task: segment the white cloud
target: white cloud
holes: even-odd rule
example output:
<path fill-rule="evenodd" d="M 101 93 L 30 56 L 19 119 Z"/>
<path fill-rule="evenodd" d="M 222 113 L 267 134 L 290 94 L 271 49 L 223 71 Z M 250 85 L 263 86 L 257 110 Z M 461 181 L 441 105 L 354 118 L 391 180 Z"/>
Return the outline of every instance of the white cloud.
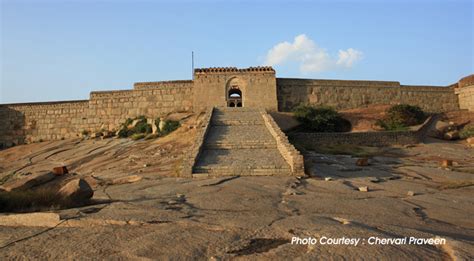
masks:
<path fill-rule="evenodd" d="M 356 50 L 352 48 L 350 48 L 346 50 L 339 50 L 338 58 L 337 63 L 338 65 L 342 65 L 346 67 L 351 68 L 355 62 L 363 58 L 363 55 L 361 51 Z"/>
<path fill-rule="evenodd" d="M 350 68 L 359 60 L 363 58 L 363 52 L 350 48 L 346 50 L 339 50 L 339 52 L 337 60 L 329 55 L 326 49 L 320 47 L 312 40 L 304 34 L 302 34 L 295 37 L 293 43 L 290 43 L 286 41 L 277 44 L 268 51 L 265 62 L 265 65 L 269 65 L 273 66 L 287 63 L 288 62 L 298 62 L 300 71 L 305 73 L 310 72 L 318 72 L 341 68 L 341 67 Z"/>

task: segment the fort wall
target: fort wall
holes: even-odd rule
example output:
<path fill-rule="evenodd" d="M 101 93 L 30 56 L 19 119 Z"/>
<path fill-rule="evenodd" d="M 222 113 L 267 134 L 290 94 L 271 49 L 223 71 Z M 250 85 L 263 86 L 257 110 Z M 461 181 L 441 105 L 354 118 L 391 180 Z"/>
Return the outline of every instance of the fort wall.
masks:
<path fill-rule="evenodd" d="M 394 81 L 361 81 L 276 78 L 272 67 L 252 67 L 244 69 L 238 69 L 234 67 L 195 69 L 194 80 L 187 80 L 152 82 L 139 82 L 134 84 L 134 88 L 130 90 L 90 92 L 90 100 L 15 104 L 0 104 L 0 148 L 27 142 L 77 137 L 84 131 L 91 133 L 103 130 L 117 130 L 120 124 L 128 118 L 134 118 L 141 115 L 151 118 L 161 117 L 169 113 L 179 111 L 202 111 L 213 106 L 228 106 L 231 88 L 238 88 L 241 92 L 241 99 L 243 107 L 261 108 L 270 111 L 290 111 L 301 103 L 316 105 L 328 105 L 340 109 L 356 108 L 374 104 L 393 104 L 406 103 L 419 106 L 430 112 L 438 112 L 462 109 L 474 110 L 474 75 L 469 76 L 448 87 L 418 86 L 401 85 Z"/>
<path fill-rule="evenodd" d="M 54 140 L 68 138 L 80 137 L 83 130 L 90 133 L 105 130 L 117 130 L 118 126 L 128 118 L 133 118 L 142 115 L 152 118 L 160 117 L 172 112 L 181 111 L 192 111 L 192 86 L 188 83 L 168 83 L 164 84 L 157 83 L 149 84 L 142 83 L 136 85 L 134 90 L 91 92 L 89 100 L 16 104 L 0 104 L 0 147 L 8 147 L 13 145 L 45 140 Z"/>
<path fill-rule="evenodd" d="M 474 75 L 470 75 L 461 79 L 458 83 L 456 87 L 455 92 L 458 96 L 459 97 L 459 101 L 460 109 L 466 109 L 470 111 L 474 111 Z"/>
<path fill-rule="evenodd" d="M 455 110 L 459 109 L 458 99 L 452 87 L 414 86 L 402 85 L 398 82 L 382 81 L 356 81 L 334 80 L 315 80 L 283 78 L 277 78 L 278 107 L 280 111 L 291 111 L 293 108 L 301 103 L 315 105 L 326 105 L 331 106 L 337 109 L 347 109 L 367 106 L 373 104 L 392 104 L 407 103 L 413 105 L 417 105 L 430 112 L 437 112 Z"/>
<path fill-rule="evenodd" d="M 8 147 L 17 144 L 22 144 L 26 142 L 31 142 L 43 140 L 51 140 L 76 137 L 87 124 L 88 100 L 80 101 L 49 102 L 39 103 L 12 104 L 4 105 L 0 105 L 0 147 Z"/>

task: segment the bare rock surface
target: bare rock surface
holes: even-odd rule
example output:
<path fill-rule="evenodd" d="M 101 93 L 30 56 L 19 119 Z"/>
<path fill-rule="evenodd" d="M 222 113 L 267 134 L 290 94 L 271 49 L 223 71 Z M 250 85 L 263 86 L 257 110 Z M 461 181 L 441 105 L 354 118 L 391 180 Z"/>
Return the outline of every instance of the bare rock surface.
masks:
<path fill-rule="evenodd" d="M 101 259 L 248 260 L 316 260 L 320 259 L 373 260 L 470 260 L 474 251 L 474 152 L 460 142 L 448 142 L 434 139 L 414 147 L 393 147 L 384 154 L 371 158 L 370 166 L 355 167 L 356 158 L 349 155 L 328 155 L 307 151 L 304 156 L 310 176 L 301 179 L 287 176 L 249 176 L 191 179 L 176 178 L 176 169 L 183 151 L 191 146 L 195 129 L 183 128 L 180 133 L 153 140 L 133 142 L 125 139 L 91 140 L 67 140 L 26 145 L 0 151 L 1 180 L 12 178 L 31 172 L 50 169 L 59 164 L 66 165 L 71 172 L 95 181 L 92 205 L 49 212 L 59 216 L 43 227 L 34 225 L 35 221 L 50 220 L 46 217 L 33 218 L 31 222 L 21 222 L 19 217 L 9 216 L 16 224 L 5 222 L 6 215 L 0 216 L 0 259 Z M 427 245 L 293 245 L 290 240 L 294 237 L 344 237 L 367 238 L 372 237 L 393 238 L 397 237 L 446 238 L 447 244 L 438 247 Z M 105 181 L 134 175 L 141 177 L 139 182 L 114 185 Z M 448 170 L 440 167 L 440 161 L 447 159 L 457 162 Z M 358 187 L 370 187 L 369 193 L 359 192 Z"/>
<path fill-rule="evenodd" d="M 69 181 L 62 186 L 59 190 L 57 194 L 62 197 L 68 199 L 70 199 L 76 202 L 81 202 L 85 201 L 89 199 L 93 196 L 94 192 L 89 184 L 83 179 L 76 178 Z"/>

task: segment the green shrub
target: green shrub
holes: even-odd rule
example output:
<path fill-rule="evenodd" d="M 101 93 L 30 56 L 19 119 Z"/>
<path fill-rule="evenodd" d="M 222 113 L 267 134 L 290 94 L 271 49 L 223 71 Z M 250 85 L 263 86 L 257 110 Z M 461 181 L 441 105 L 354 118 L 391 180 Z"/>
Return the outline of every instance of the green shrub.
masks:
<path fill-rule="evenodd" d="M 123 126 L 127 127 L 133 123 L 133 119 L 129 118 L 127 118 L 123 125 Z"/>
<path fill-rule="evenodd" d="M 295 108 L 294 113 L 295 117 L 301 122 L 306 129 L 317 132 L 343 132 L 350 131 L 352 126 L 350 122 L 342 117 L 337 111 L 330 107 L 324 106 L 313 107 L 306 105 L 300 105 Z"/>
<path fill-rule="evenodd" d="M 160 134 L 164 136 L 172 132 L 180 127 L 180 123 L 181 122 L 177 121 L 166 120 L 165 122 L 162 130 L 160 130 Z"/>
<path fill-rule="evenodd" d="M 150 133 L 152 132 L 152 128 L 150 124 L 148 124 L 146 118 L 138 118 L 139 120 L 133 128 L 133 132 L 136 133 Z"/>
<path fill-rule="evenodd" d="M 465 139 L 470 137 L 474 137 L 474 125 L 467 125 L 461 130 L 459 134 L 460 134 L 460 138 Z"/>
<path fill-rule="evenodd" d="M 142 139 L 145 137 L 145 134 L 141 133 L 133 133 L 135 134 L 131 135 L 131 139 L 133 140 L 137 140 Z"/>
<path fill-rule="evenodd" d="M 388 109 L 386 117 L 382 119 L 377 120 L 376 124 L 386 130 L 394 131 L 405 130 L 410 126 L 421 124 L 427 117 L 426 113 L 419 107 L 406 104 L 400 104 L 392 106 Z"/>
<path fill-rule="evenodd" d="M 152 127 L 151 125 L 147 123 L 147 120 L 145 116 L 139 116 L 134 119 L 128 118 L 122 125 L 121 123 L 121 128 L 118 133 L 119 138 L 125 138 L 130 137 L 135 134 L 147 134 L 152 133 Z M 132 124 L 134 120 L 138 120 L 134 127 L 129 129 L 128 127 Z"/>
<path fill-rule="evenodd" d="M 150 134 L 146 135 L 144 139 L 147 140 L 149 140 L 154 139 L 159 137 L 161 136 L 157 133 L 158 134 Z"/>

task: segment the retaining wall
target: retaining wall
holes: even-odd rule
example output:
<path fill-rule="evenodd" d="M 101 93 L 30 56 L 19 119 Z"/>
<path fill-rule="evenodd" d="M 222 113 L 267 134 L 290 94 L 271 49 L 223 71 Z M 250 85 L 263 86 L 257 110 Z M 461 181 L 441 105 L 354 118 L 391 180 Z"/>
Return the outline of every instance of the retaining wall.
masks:
<path fill-rule="evenodd" d="M 419 106 L 425 110 L 431 112 L 439 112 L 455 110 L 459 109 L 459 104 L 457 96 L 454 92 L 454 88 L 448 87 L 418 86 L 400 85 L 400 82 L 380 81 L 356 81 L 334 80 L 315 80 L 301 79 L 277 78 L 278 103 L 279 111 L 290 111 L 300 103 L 316 105 L 326 105 L 331 106 L 337 109 L 346 109 L 362 107 L 373 104 L 394 104 L 405 103 Z"/>
<path fill-rule="evenodd" d="M 289 142 L 287 137 L 281 130 L 272 117 L 266 111 L 262 109 L 260 112 L 264 120 L 264 122 L 267 128 L 276 141 L 278 150 L 287 163 L 290 165 L 291 171 L 293 175 L 300 176 L 304 175 L 304 162 L 303 157 L 297 149 Z"/>
<path fill-rule="evenodd" d="M 326 133 L 322 132 L 314 133 L 295 133 L 289 134 L 290 139 L 295 142 L 304 146 L 308 145 L 311 147 L 315 147 L 319 145 L 325 145 L 348 144 L 364 146 L 379 146 L 402 145 L 415 144 L 423 142 L 423 140 L 430 126 L 433 122 L 435 118 L 429 117 L 417 130 L 403 131 L 390 131 L 368 132 L 332 133 Z"/>
<path fill-rule="evenodd" d="M 151 84 L 141 83 L 133 90 L 91 92 L 89 100 L 33 103 L 15 104 L 0 104 L 0 148 L 8 147 L 15 145 L 44 140 L 54 140 L 66 138 L 80 137 L 83 131 L 94 132 L 102 130 L 117 130 L 120 124 L 128 118 L 134 118 L 141 115 L 145 115 L 149 118 L 156 118 L 172 112 L 181 111 L 192 111 L 192 105 L 193 87 L 186 81 L 176 83 L 166 82 L 162 84 L 156 82 Z"/>

